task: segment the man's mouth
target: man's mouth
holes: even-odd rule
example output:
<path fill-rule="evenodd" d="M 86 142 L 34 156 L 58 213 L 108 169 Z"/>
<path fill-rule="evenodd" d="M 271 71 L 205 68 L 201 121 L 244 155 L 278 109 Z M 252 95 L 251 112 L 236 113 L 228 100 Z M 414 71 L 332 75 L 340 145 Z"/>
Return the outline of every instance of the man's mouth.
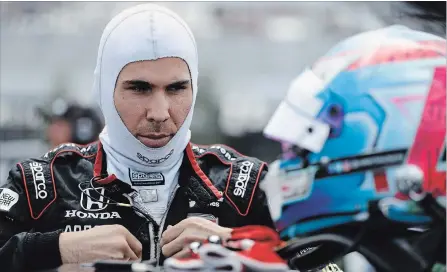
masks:
<path fill-rule="evenodd" d="M 159 148 L 164 146 L 169 142 L 173 135 L 169 134 L 157 133 L 148 133 L 150 134 L 138 135 L 137 136 L 138 140 L 145 145 L 152 148 Z"/>
<path fill-rule="evenodd" d="M 139 135 L 140 136 L 145 138 L 154 139 L 152 140 L 157 140 L 169 137 L 172 137 L 170 136 L 172 135 L 168 134 L 152 133 L 151 134 Z"/>

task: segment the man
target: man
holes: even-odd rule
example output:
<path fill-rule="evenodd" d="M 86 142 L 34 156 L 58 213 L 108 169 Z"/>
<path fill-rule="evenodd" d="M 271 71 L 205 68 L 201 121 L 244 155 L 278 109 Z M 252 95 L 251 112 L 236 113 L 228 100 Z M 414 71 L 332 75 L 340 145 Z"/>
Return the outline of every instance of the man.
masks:
<path fill-rule="evenodd" d="M 46 133 L 46 140 L 51 148 L 55 148 L 64 143 L 87 144 L 96 141 L 103 127 L 102 121 L 95 111 L 94 109 L 73 104 L 69 104 L 65 101 L 57 98 L 52 104 L 51 111 L 47 111 L 43 108 L 38 108 L 38 112 L 47 124 Z"/>
<path fill-rule="evenodd" d="M 161 264 L 166 256 L 182 256 L 185 252 L 182 248 L 185 243 L 206 238 L 210 235 L 217 235 L 224 239 L 230 235 L 231 228 L 251 224 L 272 226 L 264 195 L 257 186 L 259 179 L 265 175 L 265 163 L 254 158 L 246 157 L 227 147 L 220 146 L 200 147 L 190 143 L 190 128 L 197 91 L 198 63 L 196 44 L 193 35 L 184 21 L 171 11 L 155 5 L 141 5 L 123 11 L 108 24 L 101 38 L 95 72 L 94 90 L 105 119 L 106 127 L 100 135 L 100 142 L 85 146 L 62 145 L 39 158 L 18 163 L 10 172 L 6 185 L 1 188 L 0 197 L 0 261 L 3 271 L 33 270 L 56 267 L 64 263 L 84 263 L 101 259 L 132 260 L 157 259 Z"/>

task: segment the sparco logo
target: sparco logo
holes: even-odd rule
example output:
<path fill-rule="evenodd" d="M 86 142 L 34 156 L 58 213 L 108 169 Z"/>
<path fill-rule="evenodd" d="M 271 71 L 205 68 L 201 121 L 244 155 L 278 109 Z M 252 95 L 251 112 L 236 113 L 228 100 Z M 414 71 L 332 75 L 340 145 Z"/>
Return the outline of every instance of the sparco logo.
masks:
<path fill-rule="evenodd" d="M 250 174 L 251 171 L 254 164 L 253 163 L 248 161 L 244 161 L 242 164 L 238 177 L 236 182 L 234 192 L 233 190 L 234 195 L 242 197 L 244 197 L 248 180 L 249 180 Z"/>
<path fill-rule="evenodd" d="M 148 164 L 158 164 L 162 163 L 168 159 L 169 159 L 172 154 L 173 154 L 174 150 L 173 148 L 166 156 L 158 159 L 150 159 L 139 153 L 137 153 L 137 157 L 142 161 Z"/>
<path fill-rule="evenodd" d="M 46 187 L 42 164 L 37 162 L 33 162 L 29 164 L 32 172 L 33 178 L 33 182 L 35 187 L 36 195 L 36 199 L 44 199 L 46 198 L 48 194 L 46 191 Z"/>
<path fill-rule="evenodd" d="M 118 212 L 112 212 L 96 213 L 92 213 L 84 212 L 76 210 L 66 210 L 65 218 L 68 218 L 77 217 L 82 219 L 87 218 L 102 219 L 106 219 L 121 218 Z"/>

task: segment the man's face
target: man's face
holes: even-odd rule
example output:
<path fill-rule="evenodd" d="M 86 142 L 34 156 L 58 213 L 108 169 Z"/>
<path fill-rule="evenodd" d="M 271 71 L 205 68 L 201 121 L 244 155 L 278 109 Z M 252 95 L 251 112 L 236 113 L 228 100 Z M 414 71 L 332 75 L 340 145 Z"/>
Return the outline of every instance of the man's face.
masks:
<path fill-rule="evenodd" d="M 189 70 L 187 65 L 181 58 L 163 58 L 157 60 L 134 62 L 127 65 L 122 69 L 118 77 L 114 93 L 114 100 L 115 106 L 123 122 L 132 135 L 145 145 L 149 147 L 156 148 L 165 146 L 176 133 L 183 123 L 191 108 L 193 96 L 191 80 Z"/>

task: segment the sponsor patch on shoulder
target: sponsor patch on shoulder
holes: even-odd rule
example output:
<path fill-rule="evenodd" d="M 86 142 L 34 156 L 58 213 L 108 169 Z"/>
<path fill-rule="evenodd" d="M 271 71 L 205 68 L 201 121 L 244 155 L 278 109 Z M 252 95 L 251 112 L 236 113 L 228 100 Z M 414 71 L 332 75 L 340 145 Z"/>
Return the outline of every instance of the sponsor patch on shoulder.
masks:
<path fill-rule="evenodd" d="M 251 205 L 252 199 L 255 193 L 260 176 L 263 169 L 264 163 L 258 163 L 257 161 L 248 159 L 243 160 L 239 160 L 233 163 L 232 168 L 231 176 L 226 187 L 225 194 L 229 200 L 232 205 L 236 208 L 240 215 L 244 216 L 248 214 Z"/>
<path fill-rule="evenodd" d="M 239 155 L 234 152 L 234 150 L 232 150 L 228 147 L 221 145 L 215 145 L 199 147 L 200 146 L 193 145 L 192 148 L 193 152 L 195 152 L 196 156 L 201 156 L 206 153 L 212 154 L 217 157 L 223 162 L 224 162 L 228 163 L 236 160 Z"/>
<path fill-rule="evenodd" d="M 56 193 L 54 189 L 54 181 L 52 177 L 51 170 L 51 164 L 42 160 L 29 160 L 18 164 L 18 165 L 22 170 L 23 174 L 22 176 L 27 196 L 30 206 L 31 217 L 34 219 L 39 219 L 45 209 L 54 201 L 56 197 Z"/>
<path fill-rule="evenodd" d="M 129 168 L 129 177 L 131 182 L 133 186 L 150 186 L 165 185 L 165 179 L 163 174 L 158 172 L 148 172 L 150 173 L 136 171 Z"/>
<path fill-rule="evenodd" d="M 0 211 L 4 211 L 8 212 L 18 201 L 19 197 L 17 193 L 7 188 L 2 188 L 0 194 Z"/>

